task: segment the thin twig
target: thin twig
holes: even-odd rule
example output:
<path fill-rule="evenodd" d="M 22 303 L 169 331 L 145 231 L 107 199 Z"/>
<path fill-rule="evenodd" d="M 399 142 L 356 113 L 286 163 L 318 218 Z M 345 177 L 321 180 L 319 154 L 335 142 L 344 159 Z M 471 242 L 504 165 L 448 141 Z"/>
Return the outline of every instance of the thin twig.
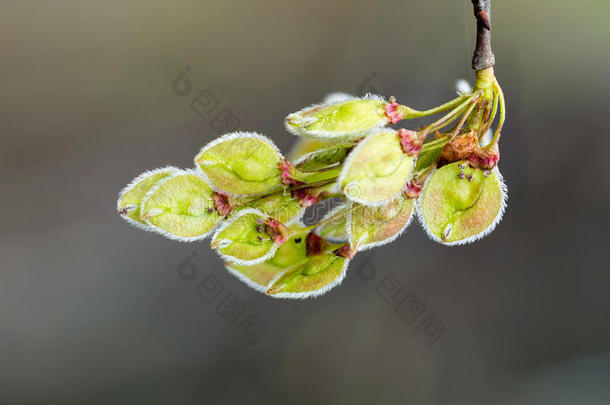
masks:
<path fill-rule="evenodd" d="M 473 57 L 472 64 L 472 68 L 476 71 L 486 69 L 494 66 L 495 60 L 491 47 L 491 4 L 491 0 L 471 0 L 473 4 L 474 14 L 477 20 L 477 33 L 476 46 Z"/>

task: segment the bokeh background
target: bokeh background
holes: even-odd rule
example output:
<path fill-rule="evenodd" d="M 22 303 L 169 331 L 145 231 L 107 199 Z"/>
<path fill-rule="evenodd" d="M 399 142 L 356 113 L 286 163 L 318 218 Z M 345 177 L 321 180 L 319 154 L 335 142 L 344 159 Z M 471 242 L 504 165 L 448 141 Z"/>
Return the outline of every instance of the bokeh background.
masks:
<path fill-rule="evenodd" d="M 493 45 L 497 60 L 496 71 L 507 97 L 509 118 L 503 132 L 501 169 L 509 188 L 509 204 L 503 222 L 491 236 L 470 246 L 449 248 L 430 242 L 416 222 L 397 242 L 355 258 L 343 284 L 321 298 L 307 301 L 276 301 L 254 291 L 226 272 L 206 243 L 182 244 L 129 227 L 115 212 L 117 191 L 143 170 L 170 164 L 190 168 L 197 149 L 217 136 L 218 115 L 226 109 L 239 126 L 267 134 L 286 152 L 296 139 L 283 130 L 283 117 L 332 91 L 359 92 L 372 90 L 418 108 L 427 108 L 453 97 L 457 78 L 473 79 L 470 63 L 475 31 L 470 1 L 271 0 L 262 2 L 221 0 L 130 2 L 126 1 L 3 1 L 0 16 L 0 188 L 0 404 L 197 404 L 202 403 L 439 404 L 610 404 L 610 317 L 608 137 L 610 81 L 610 3 L 604 0 L 564 1 L 493 0 Z M 390 280 L 426 308 L 421 318 L 409 324 L 384 292 Z M 239 299 L 246 311 L 231 324 L 216 309 L 228 295 Z M 201 90 L 208 90 L 219 103 L 212 113 L 199 115 L 189 104 Z M 210 275 L 224 287 L 221 295 L 207 303 L 198 292 L 198 285 Z M 266 328 L 255 343 L 239 326 L 250 314 Z M 172 81 L 187 68 L 193 92 L 179 97 L 172 89 Z M 445 331 L 435 342 L 419 322 L 430 315 Z M 180 276 L 180 264 L 191 258 L 195 269 L 192 281 Z"/>

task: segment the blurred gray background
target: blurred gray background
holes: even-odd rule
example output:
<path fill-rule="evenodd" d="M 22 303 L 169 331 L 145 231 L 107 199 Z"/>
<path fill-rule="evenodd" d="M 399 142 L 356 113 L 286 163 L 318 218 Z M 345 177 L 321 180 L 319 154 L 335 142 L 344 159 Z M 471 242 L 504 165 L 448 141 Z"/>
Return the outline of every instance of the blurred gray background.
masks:
<path fill-rule="evenodd" d="M 497 61 L 496 72 L 506 94 L 509 114 L 503 135 L 500 167 L 509 187 L 509 205 L 503 221 L 492 235 L 471 246 L 447 248 L 429 241 L 416 222 L 397 242 L 355 258 L 343 284 L 319 299 L 304 301 L 274 300 L 252 290 L 225 271 L 207 243 L 183 244 L 132 228 L 115 213 L 116 194 L 129 180 L 144 170 L 169 164 L 190 168 L 198 148 L 216 137 L 223 124 L 263 132 L 287 152 L 296 138 L 283 131 L 284 116 L 335 91 L 357 92 L 373 90 L 416 108 L 429 108 L 453 97 L 457 78 L 473 79 L 470 65 L 475 30 L 470 1 L 320 1 L 134 1 L 3 1 L 0 16 L 0 137 L 0 404 L 197 404 L 201 403 L 442 404 L 610 404 L 609 175 L 610 5 L 609 1 L 493 0 L 493 45 Z M 199 115 L 189 104 L 204 89 L 217 101 L 213 111 Z M 193 88 L 185 97 L 172 92 L 172 81 L 186 69 Z M 407 296 L 424 311 L 417 320 L 409 319 L 399 305 Z M 231 320 L 221 308 L 227 297 L 239 300 L 243 313 Z M 209 276 L 223 289 L 216 298 L 203 295 L 199 286 Z M 191 258 L 193 279 L 186 279 L 179 265 Z M 264 327 L 255 334 L 242 323 L 249 319 Z M 420 325 L 439 325 L 441 334 Z"/>

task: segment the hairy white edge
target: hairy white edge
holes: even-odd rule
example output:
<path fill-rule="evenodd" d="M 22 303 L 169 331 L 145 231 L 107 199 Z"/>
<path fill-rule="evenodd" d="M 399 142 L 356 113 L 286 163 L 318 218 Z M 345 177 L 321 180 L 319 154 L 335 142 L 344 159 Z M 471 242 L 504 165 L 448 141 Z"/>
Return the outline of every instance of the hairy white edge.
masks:
<path fill-rule="evenodd" d="M 342 169 L 334 185 L 330 191 L 334 193 L 341 193 L 343 188 L 342 184 L 352 163 L 353 163 L 359 150 L 370 141 L 374 137 L 387 132 L 398 133 L 394 129 L 388 128 L 382 128 L 376 130 L 370 135 L 358 143 L 355 148 L 351 150 L 344 162 Z M 399 197 L 402 192 L 404 184 L 397 192 L 384 200 L 374 201 L 374 202 L 351 196 L 345 193 L 346 198 L 352 201 L 368 207 L 377 207 L 386 205 L 391 201 Z M 409 174 L 404 183 L 408 182 L 412 177 L 414 173 L 414 169 L 417 159 L 409 156 L 405 154 L 405 157 L 411 160 L 411 164 L 412 166 Z M 346 187 L 353 183 L 351 181 Z"/>
<path fill-rule="evenodd" d="M 144 208 L 146 203 L 159 188 L 168 181 L 176 177 L 184 175 L 192 175 L 199 178 L 194 169 L 178 169 L 169 176 L 162 179 L 153 186 L 145 195 L 141 202 L 140 208 L 141 216 L 145 212 Z M 207 232 L 201 235 L 189 237 L 184 237 L 170 233 L 156 225 L 152 224 L 149 220 L 144 220 L 150 228 L 150 230 L 162 235 L 170 239 L 182 242 L 193 242 L 205 239 L 214 229 L 215 225 Z"/>
<path fill-rule="evenodd" d="M 346 202 L 338 205 L 334 207 L 330 210 L 322 217 L 321 222 L 333 216 L 342 210 L 351 208 L 352 202 Z M 344 238 L 330 237 L 327 235 L 323 238 L 332 243 L 343 243 L 348 241 L 347 228 L 346 231 L 346 235 Z M 320 229 L 324 227 L 325 224 L 321 225 L 322 226 L 314 228 L 314 233 L 319 236 L 322 237 L 320 234 Z M 349 218 L 349 213 L 348 216 Z"/>
<path fill-rule="evenodd" d="M 343 267 L 341 272 L 336 279 L 329 284 L 317 290 L 299 293 L 288 293 L 266 294 L 269 296 L 275 298 L 302 299 L 316 297 L 320 296 L 337 286 L 345 279 L 348 266 L 350 259 L 345 259 Z M 282 272 L 281 274 L 277 276 L 268 284 L 269 289 L 273 284 L 282 275 L 286 272 Z"/>
<path fill-rule="evenodd" d="M 313 104 L 287 116 L 284 122 L 285 129 L 294 135 L 308 137 L 328 142 L 333 141 L 354 140 L 369 134 L 373 130 L 384 127 L 388 124 L 385 114 L 378 123 L 369 128 L 357 131 L 316 131 L 308 130 L 300 126 L 293 126 L 288 121 L 289 118 L 295 118 L 300 121 L 299 124 L 310 125 L 317 120 L 314 118 L 300 118 L 299 116 L 311 109 L 321 107 L 326 107 L 355 100 L 366 99 L 387 102 L 383 97 L 369 93 L 362 97 L 355 97 L 351 96 L 345 99 L 329 103 L 325 102 L 318 104 Z"/>
<path fill-rule="evenodd" d="M 295 166 L 299 163 L 296 162 L 303 156 L 295 156 L 296 152 L 299 148 L 302 143 L 308 141 L 319 141 L 324 143 L 327 145 L 331 145 L 335 143 L 331 140 L 327 139 L 316 139 L 305 137 L 299 137 L 295 143 L 294 142 L 287 156 L 288 160 L 292 161 Z M 334 104 L 345 101 L 348 101 L 356 98 L 356 97 L 346 93 L 338 92 L 327 94 L 321 104 Z"/>
<path fill-rule="evenodd" d="M 413 202 L 409 215 L 405 223 L 397 233 L 386 239 L 379 241 L 366 244 L 360 245 L 360 241 L 354 241 L 352 231 L 352 219 L 353 211 L 348 214 L 347 221 L 347 226 L 348 240 L 351 247 L 356 249 L 359 252 L 367 250 L 387 244 L 392 242 L 402 235 L 407 228 L 412 222 L 416 202 Z M 366 237 L 367 233 L 363 236 Z"/>
<path fill-rule="evenodd" d="M 205 180 L 213 189 L 226 195 L 237 197 L 262 195 L 270 191 L 251 194 L 242 194 L 230 192 L 215 185 L 196 161 L 207 151 L 217 145 L 223 142 L 238 139 L 257 139 L 264 142 L 266 144 L 275 152 L 280 160 L 284 158 L 279 149 L 271 139 L 261 134 L 254 132 L 237 131 L 232 133 L 225 134 L 202 147 L 198 154 L 194 158 L 196 173 Z"/>
<path fill-rule="evenodd" d="M 121 210 L 121 204 L 124 196 L 136 186 L 143 181 L 152 175 L 158 174 L 164 172 L 168 172 L 170 177 L 173 172 L 181 170 L 173 166 L 166 166 L 164 167 L 155 169 L 142 173 L 136 177 L 126 186 L 120 191 L 118 195 L 117 206 L 117 211 Z M 131 225 L 139 229 L 151 232 L 153 231 L 149 226 L 133 219 L 126 215 L 119 215 Z M 155 183 L 151 188 L 155 186 Z"/>
<path fill-rule="evenodd" d="M 267 289 L 264 285 L 256 283 L 238 270 L 234 268 L 229 265 L 225 265 L 225 267 L 229 273 L 236 277 L 241 281 L 251 288 L 259 292 L 266 293 Z"/>
<path fill-rule="evenodd" d="M 497 166 L 491 172 L 495 174 L 501 189 L 501 203 L 498 213 L 490 225 L 484 230 L 477 234 L 470 237 L 452 242 L 445 242 L 431 231 L 425 221 L 422 204 L 426 188 L 433 174 L 429 176 L 424 185 L 421 193 L 417 201 L 417 214 L 418 220 L 428 236 L 431 239 L 446 246 L 456 246 L 471 243 L 480 239 L 488 235 L 494 230 L 501 220 L 504 214 L 507 205 L 508 195 L 508 190 L 503 178 Z"/>
<path fill-rule="evenodd" d="M 212 243 L 217 240 L 219 234 L 239 218 L 247 214 L 254 214 L 259 216 L 266 220 L 269 216 L 260 210 L 252 208 L 246 208 L 238 211 L 220 224 L 216 229 L 211 239 Z M 253 265 L 261 263 L 273 257 L 276 251 L 280 246 L 274 243 L 273 247 L 265 255 L 251 260 L 244 260 L 231 256 L 225 254 L 220 251 L 220 249 L 214 249 L 221 258 L 233 264 L 242 265 Z"/>

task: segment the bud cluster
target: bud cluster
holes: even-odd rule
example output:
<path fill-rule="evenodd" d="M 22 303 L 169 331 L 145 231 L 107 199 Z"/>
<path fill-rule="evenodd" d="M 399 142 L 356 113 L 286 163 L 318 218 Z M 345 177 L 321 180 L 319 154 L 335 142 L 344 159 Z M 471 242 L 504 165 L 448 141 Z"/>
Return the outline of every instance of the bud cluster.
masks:
<path fill-rule="evenodd" d="M 432 239 L 447 246 L 471 242 L 491 232 L 500 219 L 505 207 L 506 189 L 497 166 L 499 158 L 498 141 L 505 114 L 503 94 L 491 70 L 476 72 L 487 79 L 476 81 L 484 84 L 436 108 L 420 111 L 398 104 L 393 97 L 388 101 L 378 96 L 341 97 L 305 108 L 286 117 L 285 129 L 302 138 L 287 159 L 269 138 L 253 132 L 238 132 L 225 135 L 204 146 L 194 158 L 195 168 L 187 170 L 167 167 L 144 173 L 136 178 L 120 193 L 117 208 L 119 215 L 136 226 L 181 241 L 195 241 L 211 236 L 211 246 L 225 262 L 227 269 L 253 288 L 275 297 L 302 298 L 320 295 L 339 284 L 345 276 L 348 264 L 357 252 L 390 243 L 401 235 L 415 216 Z M 330 198 L 340 198 L 343 202 L 315 224 L 305 225 L 301 220 L 304 210 Z M 395 129 L 389 125 L 402 121 L 441 113 L 445 115 L 425 127 Z M 501 118 L 491 142 L 483 144 L 483 136 L 489 129 L 498 111 Z"/>

